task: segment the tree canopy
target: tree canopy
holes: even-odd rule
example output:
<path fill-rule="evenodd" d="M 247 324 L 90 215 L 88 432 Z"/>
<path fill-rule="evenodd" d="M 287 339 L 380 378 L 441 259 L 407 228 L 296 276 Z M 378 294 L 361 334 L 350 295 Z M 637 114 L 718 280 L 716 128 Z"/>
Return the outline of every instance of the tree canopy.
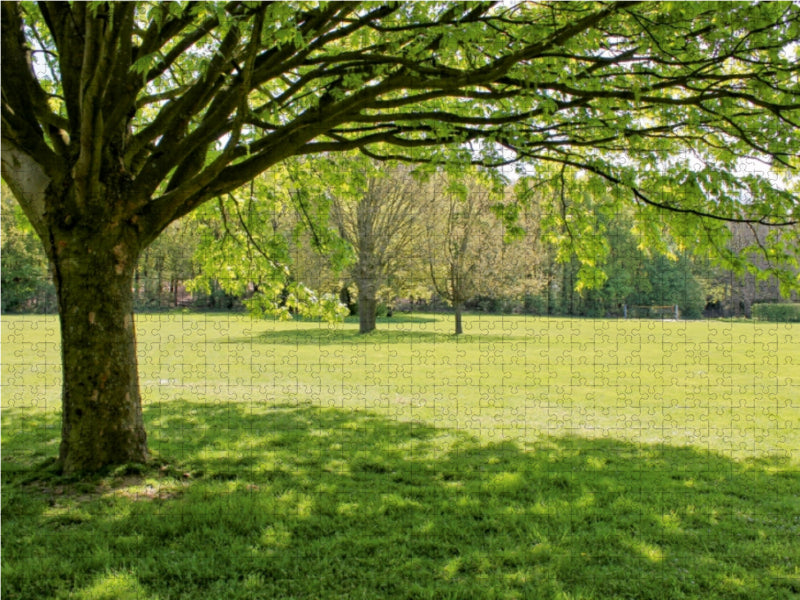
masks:
<path fill-rule="evenodd" d="M 145 455 L 133 343 L 130 282 L 139 254 L 173 221 L 292 157 L 355 150 L 374 158 L 445 164 L 472 162 L 498 167 L 551 165 L 583 171 L 587 190 L 617 189 L 605 198 L 637 204 L 671 212 L 665 228 L 683 245 L 712 250 L 732 265 L 758 251 L 787 288 L 796 283 L 798 129 L 800 125 L 799 61 L 800 7 L 797 3 L 535 2 L 78 2 L 2 3 L 2 174 L 41 239 L 53 269 L 61 312 L 65 377 L 62 461 L 69 470 Z M 772 226 L 739 256 L 726 249 L 727 222 Z M 657 220 L 642 219 L 641 229 L 654 244 L 664 233 Z"/>
<path fill-rule="evenodd" d="M 795 208 L 792 198 L 758 175 L 734 177 L 741 159 L 753 157 L 777 169 L 797 166 L 799 11 L 795 3 L 491 3 L 250 3 L 246 2 L 82 3 L 47 2 L 36 5 L 8 3 L 3 7 L 3 138 L 8 150 L 4 173 L 31 158 L 52 182 L 79 185 L 89 197 L 102 194 L 100 182 L 113 172 L 128 181 L 131 212 L 158 228 L 213 197 L 238 187 L 285 157 L 358 148 L 369 155 L 441 160 L 443 143 L 470 157 L 502 164 L 520 158 L 576 165 L 630 190 L 638 201 L 696 214 L 767 223 L 784 223 Z"/>

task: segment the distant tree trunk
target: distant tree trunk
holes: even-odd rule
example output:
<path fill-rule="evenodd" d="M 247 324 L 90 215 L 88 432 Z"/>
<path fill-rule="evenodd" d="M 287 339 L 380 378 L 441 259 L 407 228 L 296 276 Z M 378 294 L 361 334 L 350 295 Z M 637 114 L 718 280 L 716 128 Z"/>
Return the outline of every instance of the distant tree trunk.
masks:
<path fill-rule="evenodd" d="M 87 235 L 82 229 L 52 234 L 51 257 L 59 304 L 63 375 L 62 402 L 62 438 L 58 458 L 65 472 L 95 471 L 105 465 L 147 461 L 147 448 L 138 381 L 133 310 L 134 293 L 131 285 L 139 251 L 134 232 Z"/>
<path fill-rule="evenodd" d="M 362 334 L 370 333 L 376 329 L 377 299 L 377 286 L 373 281 L 366 279 L 358 279 L 356 283 L 358 290 L 359 333 Z"/>
<path fill-rule="evenodd" d="M 160 309 L 163 305 L 163 269 L 160 261 L 158 260 L 156 270 L 157 274 L 156 283 L 156 297 L 157 307 Z"/>
<path fill-rule="evenodd" d="M 455 322 L 455 335 L 459 335 L 463 333 L 462 322 L 462 317 L 463 303 L 459 302 L 454 304 Z"/>

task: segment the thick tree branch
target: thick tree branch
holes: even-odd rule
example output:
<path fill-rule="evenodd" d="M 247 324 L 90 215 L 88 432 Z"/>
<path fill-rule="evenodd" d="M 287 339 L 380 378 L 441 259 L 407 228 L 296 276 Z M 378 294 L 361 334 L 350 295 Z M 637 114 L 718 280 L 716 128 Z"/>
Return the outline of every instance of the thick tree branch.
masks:
<path fill-rule="evenodd" d="M 34 159 L 3 134 L 0 152 L 3 179 L 9 186 L 25 212 L 41 239 L 47 239 L 46 213 L 47 209 L 45 194 L 52 181 L 52 179 L 38 161 Z"/>
<path fill-rule="evenodd" d="M 80 80 L 83 61 L 82 53 L 84 48 L 84 7 L 79 3 L 71 8 L 66 2 L 40 2 L 40 7 L 43 17 L 58 50 L 59 62 L 59 69 L 66 111 L 70 125 L 69 132 L 71 136 L 77 134 L 80 129 Z"/>

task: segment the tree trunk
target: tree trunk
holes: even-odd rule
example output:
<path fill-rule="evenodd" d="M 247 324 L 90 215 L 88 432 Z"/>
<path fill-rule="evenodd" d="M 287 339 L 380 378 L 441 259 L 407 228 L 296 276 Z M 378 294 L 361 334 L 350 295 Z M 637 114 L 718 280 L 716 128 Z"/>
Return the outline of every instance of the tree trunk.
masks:
<path fill-rule="evenodd" d="M 371 285 L 365 285 L 363 288 L 359 286 L 358 310 L 359 318 L 359 333 L 362 334 L 370 333 L 376 329 L 376 324 L 377 302 L 375 291 Z"/>
<path fill-rule="evenodd" d="M 99 237 L 77 233 L 55 237 L 53 262 L 59 305 L 63 376 L 62 401 L 62 439 L 58 456 L 64 472 L 96 471 L 107 465 L 147 461 L 147 448 L 138 380 L 134 325 L 132 280 L 138 254 L 135 242 L 120 241 L 124 236 Z"/>
<path fill-rule="evenodd" d="M 463 333 L 462 322 L 462 311 L 463 307 L 462 303 L 454 303 L 455 323 L 455 335 L 459 335 Z"/>

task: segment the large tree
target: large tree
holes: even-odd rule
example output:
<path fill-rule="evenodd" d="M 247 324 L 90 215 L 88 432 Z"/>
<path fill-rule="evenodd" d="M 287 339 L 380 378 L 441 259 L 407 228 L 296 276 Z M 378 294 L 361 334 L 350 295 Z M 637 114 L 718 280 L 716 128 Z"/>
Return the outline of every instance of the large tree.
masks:
<path fill-rule="evenodd" d="M 355 259 L 350 271 L 358 291 L 359 332 L 365 334 L 375 330 L 378 305 L 378 291 L 388 283 L 390 276 L 404 269 L 408 270 L 414 259 L 413 243 L 420 233 L 421 222 L 425 217 L 427 201 L 424 184 L 414 177 L 408 168 L 396 167 L 388 171 L 376 169 L 372 161 L 360 162 L 356 168 L 349 169 L 345 185 L 334 189 L 331 200 L 331 216 L 341 236 L 354 249 Z M 340 163 L 341 168 L 348 167 Z"/>
<path fill-rule="evenodd" d="M 799 215 L 797 198 L 781 190 L 781 173 L 797 167 L 799 103 L 797 41 L 800 36 L 800 7 L 795 3 L 686 3 L 298 2 L 30 3 L 2 2 L 2 174 L 41 239 L 52 267 L 59 300 L 63 362 L 62 466 L 66 471 L 89 470 L 120 462 L 146 460 L 147 449 L 137 376 L 131 280 L 140 254 L 171 222 L 292 156 L 358 149 L 371 156 L 426 160 L 533 161 L 567 163 L 626 191 L 624 199 L 675 212 L 674 233 L 687 239 L 700 235 L 698 246 L 720 243 L 725 230 L 717 219 L 787 226 Z M 767 172 L 736 177 L 733 172 L 743 159 L 750 156 L 769 165 Z M 791 236 L 784 234 L 764 249 L 772 261 L 785 255 Z"/>

